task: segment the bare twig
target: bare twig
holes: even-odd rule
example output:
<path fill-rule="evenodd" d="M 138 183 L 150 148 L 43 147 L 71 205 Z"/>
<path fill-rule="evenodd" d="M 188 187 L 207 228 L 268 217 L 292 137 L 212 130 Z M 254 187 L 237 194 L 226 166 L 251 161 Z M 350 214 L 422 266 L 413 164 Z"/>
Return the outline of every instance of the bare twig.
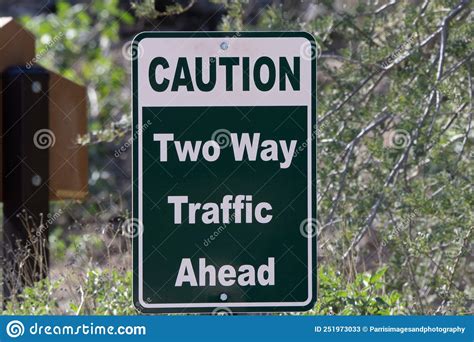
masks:
<path fill-rule="evenodd" d="M 466 143 L 469 137 L 470 132 L 472 127 L 473 109 L 472 110 L 473 94 L 473 85 L 471 71 L 471 65 L 470 65 L 468 77 L 468 84 L 470 104 L 469 112 L 468 125 L 467 125 L 462 144 L 462 147 L 457 160 L 456 164 L 458 164 L 460 160 L 461 160 L 465 150 Z"/>
<path fill-rule="evenodd" d="M 79 286 L 79 291 L 81 295 L 81 299 L 80 304 L 76 311 L 76 315 L 78 315 L 80 314 L 85 301 L 85 297 L 84 292 L 82 286 Z"/>
<path fill-rule="evenodd" d="M 471 226 L 468 232 L 464 238 L 461 246 L 459 251 L 454 260 L 454 263 L 451 270 L 449 277 L 448 284 L 446 288 L 446 293 L 447 295 L 438 308 L 437 307 L 436 313 L 440 313 L 441 311 L 446 305 L 449 298 L 449 293 L 453 286 L 454 282 L 455 275 L 459 266 L 460 261 L 464 253 L 467 249 L 471 241 L 471 236 L 474 230 L 474 226 Z"/>
<path fill-rule="evenodd" d="M 437 93 L 436 85 L 430 93 L 428 103 L 422 116 L 418 121 L 417 125 L 410 138 L 410 142 L 385 180 L 383 187 L 386 188 L 394 184 L 395 179 L 398 173 L 402 168 L 408 158 L 409 153 L 414 143 L 418 137 L 426 119 L 429 115 L 431 106 L 436 97 Z M 351 254 L 352 250 L 357 246 L 367 232 L 371 227 L 385 196 L 383 191 L 377 198 L 368 215 L 361 230 L 352 241 L 349 247 L 343 255 L 343 259 L 347 259 Z M 463 0 L 452 10 L 448 14 L 442 21 L 442 26 L 434 33 L 424 40 L 421 44 L 422 46 L 426 44 L 436 37 L 449 23 L 456 16 L 469 4 L 469 0 Z M 438 63 L 437 82 L 442 81 L 442 71 L 443 63 Z M 408 58 L 409 54 L 386 68 L 387 69 L 393 68 L 394 65 L 398 64 L 403 60 Z M 444 49 L 442 52 L 444 57 Z"/>
<path fill-rule="evenodd" d="M 380 14 L 381 13 L 387 9 L 393 6 L 397 3 L 397 0 L 391 0 L 391 1 L 383 5 L 376 9 L 374 13 L 376 14 Z"/>
<path fill-rule="evenodd" d="M 385 122 L 392 114 L 384 112 L 388 108 L 384 107 L 381 113 L 378 117 L 361 130 L 357 136 L 347 145 L 344 151 L 342 159 L 345 160 L 344 168 L 341 174 L 338 189 L 336 196 L 333 200 L 333 204 L 327 219 L 326 220 L 326 224 L 332 221 L 335 212 L 338 206 L 342 193 L 345 184 L 346 176 L 348 172 L 349 168 L 349 164 L 355 147 L 360 140 L 371 131 L 381 124 Z"/>
<path fill-rule="evenodd" d="M 432 105 L 434 98 L 436 92 L 432 91 L 429 98 L 427 106 L 423 115 L 419 121 L 415 130 L 410 139 L 409 143 L 395 165 L 386 179 L 383 185 L 384 189 L 388 187 L 393 183 L 396 176 L 400 170 L 403 166 L 408 157 L 410 151 L 415 141 L 418 137 L 420 133 L 420 130 L 429 114 L 431 105 Z M 371 227 L 374 220 L 377 214 L 379 208 L 383 201 L 384 197 L 383 191 L 378 197 L 375 202 L 371 209 L 369 214 L 366 219 L 362 228 L 353 240 L 351 244 L 343 256 L 343 259 L 345 259 L 349 256 L 353 249 L 362 239 L 367 232 Z"/>

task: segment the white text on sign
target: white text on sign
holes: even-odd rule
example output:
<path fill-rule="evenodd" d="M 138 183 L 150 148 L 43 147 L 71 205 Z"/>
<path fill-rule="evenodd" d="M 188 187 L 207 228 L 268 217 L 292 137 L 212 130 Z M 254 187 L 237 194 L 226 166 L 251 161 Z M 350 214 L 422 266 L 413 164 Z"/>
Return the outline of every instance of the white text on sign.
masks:
<path fill-rule="evenodd" d="M 233 155 L 236 161 L 242 161 L 246 158 L 247 161 L 255 161 L 259 158 L 261 161 L 268 162 L 275 161 L 279 162 L 280 168 L 285 169 L 291 166 L 291 164 L 297 144 L 297 140 L 291 140 L 288 142 L 285 140 L 265 140 L 261 141 L 260 133 L 255 133 L 251 135 L 247 132 L 240 135 L 235 133 L 230 134 L 232 145 Z M 154 141 L 158 142 L 160 146 L 159 151 L 160 162 L 168 162 L 168 143 L 173 143 L 179 162 L 184 162 L 188 160 L 195 162 L 198 160 L 200 155 L 208 162 L 214 162 L 221 156 L 221 149 L 218 143 L 212 139 L 204 142 L 200 140 L 196 141 L 175 141 L 172 133 L 158 133 L 153 135 Z"/>

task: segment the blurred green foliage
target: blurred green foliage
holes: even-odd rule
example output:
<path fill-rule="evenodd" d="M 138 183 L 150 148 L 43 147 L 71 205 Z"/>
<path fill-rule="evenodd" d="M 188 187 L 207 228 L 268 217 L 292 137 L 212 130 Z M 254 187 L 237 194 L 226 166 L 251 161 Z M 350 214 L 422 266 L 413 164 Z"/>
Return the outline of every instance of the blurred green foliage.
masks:
<path fill-rule="evenodd" d="M 48 279 L 44 279 L 44 280 L 37 282 L 34 287 L 26 287 L 18 297 L 8 302 L 2 311 L 1 315 L 46 315 L 55 313 L 60 311 L 55 291 L 59 287 L 59 282 L 52 282 Z"/>
<path fill-rule="evenodd" d="M 439 0 L 407 3 L 391 2 L 386 6 L 371 2 L 306 1 L 284 0 L 253 13 L 247 0 L 213 0 L 228 9 L 221 25 L 221 30 L 303 30 L 313 33 L 318 44 L 318 108 L 317 205 L 320 237 L 319 301 L 311 314 L 472 314 L 474 268 L 472 254 L 474 222 L 472 86 L 473 26 L 472 11 L 464 0 Z M 113 223 L 114 215 L 126 215 L 129 208 L 129 192 L 128 153 L 114 159 L 113 152 L 123 141 L 130 128 L 130 103 L 127 45 L 119 39 L 120 25 L 132 24 L 130 13 L 118 9 L 118 0 L 97 0 L 92 5 L 59 3 L 57 14 L 22 19 L 38 38 L 39 63 L 88 86 L 91 134 L 82 141 L 90 144 L 91 200 L 68 211 L 73 221 L 60 224 L 67 228 L 51 233 L 52 252 L 60 262 L 68 262 L 81 253 L 84 258 L 79 278 L 67 301 L 68 313 L 132 314 L 130 274 L 114 266 L 114 255 L 129 255 L 129 250 Z M 9 304 L 6 313 L 43 313 L 64 312 L 64 299 L 57 295 L 58 283 L 45 281 L 24 292 L 22 301 Z M 406 141 L 399 145 L 393 139 L 399 132 Z M 58 279 L 60 284 L 69 283 L 68 279 Z M 441 32 L 447 33 L 441 45 Z M 91 265 L 92 258 L 102 260 Z M 109 164 L 120 168 L 109 169 Z"/>
<path fill-rule="evenodd" d="M 128 271 L 89 269 L 84 276 L 79 278 L 77 293 L 73 294 L 66 292 L 63 296 L 68 305 L 66 312 L 59 306 L 57 298 L 61 296 L 61 288 L 68 288 L 67 280 L 52 282 L 45 280 L 38 283 L 34 287 L 28 288 L 20 295 L 17 301 L 10 302 L 2 314 L 6 315 L 37 314 L 41 315 L 54 314 L 121 315 L 130 315 L 137 314 L 132 301 L 132 273 Z M 315 315 L 384 315 L 405 314 L 404 305 L 400 298 L 400 294 L 395 291 L 386 294 L 384 290 L 385 285 L 383 279 L 386 269 L 383 268 L 372 274 L 368 273 L 358 274 L 353 282 L 348 282 L 345 276 L 328 267 L 322 267 L 319 272 L 319 299 L 315 308 L 306 314 Z"/>
<path fill-rule="evenodd" d="M 379 269 L 372 274 L 367 272 L 357 274 L 353 282 L 347 282 L 345 275 L 328 267 L 324 266 L 319 269 L 319 292 L 318 301 L 313 311 L 308 314 L 329 315 L 398 315 L 406 313 L 405 308 L 406 304 L 402 303 L 401 296 L 398 292 L 393 290 L 389 293 L 385 293 L 385 281 L 384 276 L 387 270 L 386 267 Z"/>
<path fill-rule="evenodd" d="M 134 21 L 134 17 L 129 13 L 118 8 L 119 0 L 102 0 L 94 1 L 89 4 L 80 4 L 72 5 L 62 0 L 57 3 L 57 12 L 53 14 L 22 18 L 23 24 L 34 33 L 37 39 L 37 47 L 38 63 L 70 79 L 86 86 L 88 91 L 91 136 L 85 138 L 84 142 L 111 141 L 124 131 L 113 128 L 121 128 L 130 124 L 130 102 L 126 86 L 128 82 L 129 75 L 122 63 L 123 59 L 122 52 L 122 42 L 119 36 L 120 25 L 131 25 Z M 129 53 L 125 48 L 123 54 Z"/>
<path fill-rule="evenodd" d="M 128 315 L 136 313 L 133 305 L 132 290 L 132 271 L 120 273 L 116 270 L 90 270 L 86 275 L 84 286 L 81 295 L 81 301 L 78 303 L 70 303 L 70 307 L 75 314 L 98 315 Z"/>
<path fill-rule="evenodd" d="M 70 283 L 65 278 L 53 282 L 47 279 L 37 282 L 34 287 L 28 287 L 15 299 L 9 302 L 1 315 L 45 315 L 64 314 L 77 315 L 81 314 L 88 315 L 128 315 L 135 314 L 132 298 L 132 277 L 131 272 L 120 272 L 116 270 L 89 269 L 79 280 L 72 289 Z"/>

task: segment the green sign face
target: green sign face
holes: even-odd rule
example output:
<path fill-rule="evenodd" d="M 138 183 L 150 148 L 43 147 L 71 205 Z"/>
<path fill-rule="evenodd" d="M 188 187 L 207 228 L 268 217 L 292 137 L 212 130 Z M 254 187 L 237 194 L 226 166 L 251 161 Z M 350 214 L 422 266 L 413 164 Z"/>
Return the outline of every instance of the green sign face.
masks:
<path fill-rule="evenodd" d="M 133 235 L 134 279 L 134 303 L 143 312 L 196 312 L 226 314 L 242 312 L 303 311 L 311 309 L 316 299 L 316 228 L 315 126 L 316 108 L 315 87 L 316 67 L 314 38 L 306 33 L 150 33 L 138 34 L 133 44 L 133 216 L 129 223 Z"/>

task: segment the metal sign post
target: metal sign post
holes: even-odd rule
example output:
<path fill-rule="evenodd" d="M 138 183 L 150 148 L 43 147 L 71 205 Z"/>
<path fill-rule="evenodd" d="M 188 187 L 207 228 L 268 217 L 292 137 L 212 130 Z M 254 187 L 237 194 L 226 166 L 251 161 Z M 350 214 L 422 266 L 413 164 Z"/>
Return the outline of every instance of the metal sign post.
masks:
<path fill-rule="evenodd" d="M 141 33 L 134 41 L 133 80 L 133 219 L 130 223 L 130 232 L 134 234 L 134 294 L 136 306 L 144 312 L 212 312 L 219 313 L 242 312 L 302 311 L 313 308 L 316 297 L 316 254 L 315 169 L 316 67 L 314 38 L 306 33 L 150 33 Z"/>

